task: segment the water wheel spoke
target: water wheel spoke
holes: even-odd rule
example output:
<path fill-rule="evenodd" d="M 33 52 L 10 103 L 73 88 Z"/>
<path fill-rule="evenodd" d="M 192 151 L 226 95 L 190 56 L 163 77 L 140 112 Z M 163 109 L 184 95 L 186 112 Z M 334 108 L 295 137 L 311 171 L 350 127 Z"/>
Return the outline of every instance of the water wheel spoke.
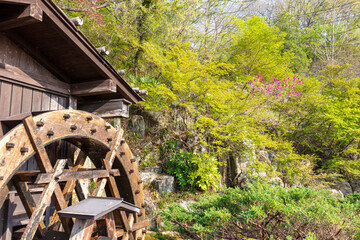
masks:
<path fill-rule="evenodd" d="M 119 198 L 121 197 L 114 177 L 113 176 L 109 176 L 108 181 L 109 186 L 112 196 Z M 130 231 L 130 228 L 132 227 L 129 226 L 127 217 L 124 211 L 118 210 L 123 224 L 124 224 L 125 231 Z M 104 159 L 103 163 L 105 167 L 108 171 L 110 171 L 110 167 L 109 163 L 105 160 Z"/>
<path fill-rule="evenodd" d="M 78 181 L 67 181 L 63 190 L 63 193 L 66 205 L 69 205 L 69 201 L 71 200 L 73 192 L 75 188 Z M 74 165 L 70 170 L 70 171 L 75 172 L 82 168 L 84 164 L 87 157 L 86 154 L 82 151 L 80 151 L 77 157 Z M 54 230 L 58 230 L 60 226 L 59 221 L 59 216 L 57 215 L 57 211 L 55 210 L 51 218 L 50 225 L 49 223 L 49 228 L 50 228 Z M 78 199 L 79 197 L 79 196 L 80 192 L 78 195 Z"/>
<path fill-rule="evenodd" d="M 24 232 L 21 238 L 21 240 L 23 240 L 32 239 L 44 214 L 47 207 L 50 203 L 52 194 L 54 193 L 55 187 L 57 184 L 56 179 L 56 175 L 60 174 L 63 170 L 66 164 L 67 160 L 65 159 L 60 159 L 62 160 L 58 160 L 57 165 L 56 163 L 54 174 L 50 182 L 45 187 L 40 197 L 40 199 L 36 207 L 33 212 Z"/>
<path fill-rule="evenodd" d="M 34 121 L 32 115 L 23 121 L 26 132 L 34 149 L 36 153 L 35 157 L 38 166 L 40 170 L 45 173 L 50 173 L 54 172 L 53 168 L 44 146 L 36 125 Z M 54 204 L 57 211 L 66 208 L 67 204 L 66 203 L 61 189 L 59 185 L 55 181 L 54 200 Z M 62 224 L 66 233 L 70 234 L 72 225 L 72 220 L 67 218 L 61 218 Z"/>

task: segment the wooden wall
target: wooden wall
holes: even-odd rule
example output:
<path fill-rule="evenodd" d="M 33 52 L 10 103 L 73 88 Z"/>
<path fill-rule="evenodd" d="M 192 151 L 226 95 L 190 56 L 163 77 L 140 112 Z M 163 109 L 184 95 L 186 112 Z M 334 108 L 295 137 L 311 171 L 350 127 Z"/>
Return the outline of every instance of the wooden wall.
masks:
<path fill-rule="evenodd" d="M 0 74 L 0 120 L 25 113 L 54 110 L 60 110 L 68 107 L 68 96 L 64 94 L 68 92 L 67 85 L 59 80 L 46 69 L 2 33 L 0 33 L 0 64 L 6 65 L 9 69 L 2 68 L 2 74 Z M 33 78 L 32 76 L 37 76 L 42 79 Z M 48 84 L 44 85 L 44 80 Z"/>
<path fill-rule="evenodd" d="M 25 113 L 42 111 L 57 110 L 66 109 L 68 106 L 68 98 L 60 95 L 43 91 L 4 81 L 0 80 L 0 119 L 6 119 L 7 117 L 19 115 Z"/>
<path fill-rule="evenodd" d="M 12 66 L 20 68 L 22 71 L 26 72 L 31 73 L 45 77 L 50 81 L 60 81 L 45 68 L 18 46 L 9 39 L 2 33 L 0 31 L 0 63 L 4 63 Z"/>

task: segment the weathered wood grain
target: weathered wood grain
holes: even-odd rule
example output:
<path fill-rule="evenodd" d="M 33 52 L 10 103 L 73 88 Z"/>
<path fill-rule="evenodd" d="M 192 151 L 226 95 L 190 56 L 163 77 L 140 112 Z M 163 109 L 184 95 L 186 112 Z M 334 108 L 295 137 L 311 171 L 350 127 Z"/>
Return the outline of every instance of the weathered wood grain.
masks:
<path fill-rule="evenodd" d="M 35 111 L 41 111 L 42 107 L 42 92 L 37 90 L 33 90 L 32 101 L 32 109 L 33 113 Z"/>
<path fill-rule="evenodd" d="M 77 219 L 75 222 L 73 230 L 70 237 L 71 240 L 78 240 L 89 239 L 91 236 L 94 227 L 94 223 L 92 220 L 80 221 Z M 118 149 L 120 145 L 123 133 L 123 129 L 119 129 L 116 133 L 115 139 L 110 151 L 107 154 L 104 161 L 107 162 L 109 167 L 113 165 L 116 155 Z M 96 187 L 93 192 L 92 195 L 101 197 L 105 190 L 105 186 L 107 182 L 107 179 L 101 179 L 101 180 L 97 182 L 100 182 L 100 187 Z"/>
<path fill-rule="evenodd" d="M 23 88 L 21 86 L 17 85 L 13 85 L 12 89 L 11 98 L 11 105 L 10 112 L 9 116 L 16 115 L 20 114 L 21 112 L 21 108 L 23 92 L 22 93 Z"/>
<path fill-rule="evenodd" d="M 36 207 L 36 203 L 30 191 L 27 183 L 18 181 L 17 180 L 13 181 L 15 187 L 27 214 L 30 219 Z M 46 228 L 45 225 L 41 219 L 39 222 L 39 227 L 37 230 L 38 236 L 43 236 Z"/>
<path fill-rule="evenodd" d="M 57 175 L 59 175 L 63 170 L 66 164 L 67 160 L 68 159 L 60 159 L 62 160 L 58 160 L 57 164 L 55 166 L 54 170 L 54 174 L 50 182 L 49 183 L 44 189 L 41 195 L 40 200 L 37 204 L 32 214 L 28 224 L 21 238 L 21 240 L 25 240 L 32 239 L 41 221 L 42 216 L 44 215 L 45 211 L 51 200 L 51 197 L 54 192 L 57 185 L 56 179 L 55 179 Z"/>
<path fill-rule="evenodd" d="M 65 95 L 69 94 L 70 86 L 69 84 L 62 82 L 58 80 L 53 77 L 50 77 L 46 75 L 43 76 L 36 73 L 29 72 L 30 70 L 26 71 L 18 67 L 7 64 L 2 64 L 0 67 L 0 77 L 6 78 L 6 81 L 29 87 L 34 89 L 43 90 L 41 91 L 47 90 L 61 94 Z M 32 71 L 39 71 L 35 67 Z M 24 63 L 21 62 L 19 65 Z"/>
<path fill-rule="evenodd" d="M 7 9 L 3 9 L 6 10 L 11 13 L 9 14 L 8 12 L 6 19 L 2 20 L 0 23 L 0 31 L 3 31 L 31 24 L 37 23 L 42 21 L 42 11 L 37 4 L 31 4 L 24 7 L 20 6 L 14 6 L 11 12 Z M 0 10 L 0 14 L 4 15 L 5 13 L 4 11 L 2 14 Z"/>
<path fill-rule="evenodd" d="M 129 102 L 125 99 L 114 99 L 112 100 L 108 100 L 92 102 L 83 102 L 79 104 L 79 109 L 82 110 L 93 113 L 101 117 L 128 117 L 129 115 L 129 108 L 130 102 Z"/>
<path fill-rule="evenodd" d="M 24 87 L 23 90 L 22 100 L 21 107 L 21 113 L 26 113 L 31 112 L 32 108 L 32 89 Z"/>
<path fill-rule="evenodd" d="M 110 79 L 105 79 L 107 80 L 91 81 L 92 82 L 77 83 L 71 84 L 71 95 L 78 96 L 87 96 L 105 94 L 112 93 L 116 93 L 116 84 Z"/>
<path fill-rule="evenodd" d="M 24 120 L 24 124 L 26 131 L 31 143 L 37 154 L 35 156 L 40 171 L 49 173 L 54 171 L 53 170 L 52 166 L 47 154 L 43 143 L 41 139 L 38 134 L 38 129 L 32 117 L 32 115 Z M 65 208 L 66 204 L 60 187 L 56 182 L 55 187 L 54 194 L 54 203 L 55 207 L 58 211 Z M 66 233 L 70 233 L 72 225 L 71 219 L 61 218 L 62 223 Z"/>
<path fill-rule="evenodd" d="M 12 88 L 12 84 L 5 82 L 1 82 L 0 97 L 0 118 L 2 117 L 6 117 L 10 116 L 11 100 L 12 99 L 8 96 L 11 96 Z"/>
<path fill-rule="evenodd" d="M 110 126 L 102 119 L 96 116 L 82 111 L 66 110 L 50 112 L 33 117 L 33 134 L 30 134 L 36 141 L 40 139 L 41 146 L 46 146 L 50 143 L 66 138 L 69 139 L 73 138 L 80 139 L 93 139 L 101 151 L 105 154 L 105 149 L 111 149 L 117 145 L 116 130 Z M 9 132 L 10 133 L 0 140 L 0 149 L 5 147 L 6 142 L 18 142 L 12 150 L 4 151 L 0 151 L 0 161 L 5 160 L 3 165 L 0 164 L 0 175 L 4 177 L 4 181 L 0 181 L 0 194 L 3 194 L 4 187 L 18 167 L 31 157 L 35 153 L 39 152 L 38 147 L 34 150 L 33 145 L 28 136 L 23 125 L 20 125 Z M 142 189 L 139 180 L 136 163 L 130 161 L 133 157 L 127 144 L 120 139 L 117 151 L 110 151 L 105 158 L 113 159 L 111 164 L 120 167 L 122 175 L 116 178 L 116 183 L 119 188 L 120 195 L 123 193 L 129 201 L 138 206 L 142 206 L 143 200 L 141 193 Z M 99 181 L 97 185 L 99 186 L 95 192 L 100 192 L 104 193 L 105 185 L 111 181 Z M 144 220 L 144 214 L 140 215 L 135 214 L 133 223 L 133 227 L 138 223 Z M 130 231 L 126 231 L 126 235 L 136 236 L 142 232 L 141 228 L 134 233 L 130 227 Z M 96 166 L 99 168 L 101 164 L 100 160 L 104 155 L 98 159 L 96 158 L 92 159 Z M 22 155 L 19 150 L 25 144 L 29 151 Z M 39 166 L 42 173 L 51 173 L 51 171 L 43 171 L 44 167 Z M 75 130 L 71 130 L 70 126 L 75 125 L 80 126 Z M 93 230 L 86 225 L 82 227 L 91 232 Z M 54 135 L 48 136 L 47 134 L 49 130 L 53 131 Z M 91 134 L 91 128 L 97 128 L 96 132 Z M 41 121 L 43 125 L 36 126 L 36 122 Z M 91 154 L 92 149 L 87 149 L 87 154 Z M 69 118 L 64 119 L 65 114 L 69 114 Z M 64 198 L 64 207 L 68 205 Z M 130 169 L 135 171 L 130 174 Z M 74 227 L 73 232 L 77 232 Z M 86 144 L 85 140 L 82 144 Z M 145 210 L 141 209 L 142 213 Z"/>

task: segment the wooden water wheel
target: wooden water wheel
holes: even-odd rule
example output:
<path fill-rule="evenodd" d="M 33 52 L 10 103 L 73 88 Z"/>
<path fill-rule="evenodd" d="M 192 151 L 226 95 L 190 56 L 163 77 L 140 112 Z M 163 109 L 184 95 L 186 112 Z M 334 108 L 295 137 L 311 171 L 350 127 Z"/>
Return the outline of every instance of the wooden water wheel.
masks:
<path fill-rule="evenodd" d="M 4 202 L 10 189 L 15 188 L 27 213 L 29 220 L 21 235 L 21 239 L 46 239 L 49 234 L 60 233 L 71 239 L 85 239 L 98 238 L 100 226 L 103 222 L 107 227 L 107 239 L 144 239 L 145 229 L 149 222 L 145 217 L 142 183 L 139 177 L 138 169 L 130 149 L 123 138 L 123 129 L 117 130 L 100 117 L 86 112 L 75 110 L 60 110 L 26 118 L 23 123 L 15 127 L 0 140 L 0 207 Z M 89 179 L 94 183 L 90 196 L 122 198 L 126 201 L 142 209 L 137 213 L 126 212 L 118 209 L 114 211 L 101 221 L 96 222 L 60 217 L 57 212 L 73 204 L 74 199 L 82 200 L 87 197 L 80 183 L 81 179 Z M 73 146 L 77 149 L 64 159 L 59 159 L 59 156 L 49 157 L 55 155 L 49 152 L 48 146 L 60 141 Z M 21 166 L 34 156 L 36 161 L 39 171 L 20 171 Z M 29 190 L 34 187 L 42 187 L 43 189 L 39 200 L 35 201 Z M 86 159 L 90 159 L 93 167 L 84 169 L 83 165 Z M 49 206 L 54 206 L 55 210 L 47 218 L 45 212 Z M 51 239 L 65 239 L 63 238 L 51 237 Z"/>

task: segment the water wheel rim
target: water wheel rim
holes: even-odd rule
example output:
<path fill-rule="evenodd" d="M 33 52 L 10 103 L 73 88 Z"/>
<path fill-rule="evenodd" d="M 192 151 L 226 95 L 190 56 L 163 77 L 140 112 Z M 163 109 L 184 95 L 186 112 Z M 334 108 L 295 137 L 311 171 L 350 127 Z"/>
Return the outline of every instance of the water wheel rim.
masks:
<path fill-rule="evenodd" d="M 60 111 L 49 112 L 33 117 L 29 117 L 33 124 L 35 133 L 32 140 L 25 123 L 17 126 L 5 135 L 0 141 L 0 174 L 3 178 L 0 181 L 0 196 L 3 196 L 6 191 L 7 184 L 23 163 L 28 159 L 38 153 L 34 146 L 38 140 L 44 147 L 54 142 L 66 139 L 76 145 L 81 144 L 84 140 L 88 141 L 92 141 L 103 150 L 112 148 L 114 140 L 119 132 L 103 119 L 95 115 L 85 112 L 77 110 L 62 110 Z M 122 169 L 121 176 L 129 182 L 130 191 L 126 191 L 125 199 L 142 208 L 140 214 L 135 216 L 135 223 L 139 223 L 145 221 L 144 198 L 143 200 L 142 186 L 137 167 L 130 149 L 126 142 L 121 141 L 121 146 L 114 152 L 117 163 Z M 130 239 L 134 237 L 138 238 L 142 238 L 144 234 L 139 234 L 142 229 L 135 230 L 134 236 L 125 231 L 124 235 L 131 236 Z"/>

